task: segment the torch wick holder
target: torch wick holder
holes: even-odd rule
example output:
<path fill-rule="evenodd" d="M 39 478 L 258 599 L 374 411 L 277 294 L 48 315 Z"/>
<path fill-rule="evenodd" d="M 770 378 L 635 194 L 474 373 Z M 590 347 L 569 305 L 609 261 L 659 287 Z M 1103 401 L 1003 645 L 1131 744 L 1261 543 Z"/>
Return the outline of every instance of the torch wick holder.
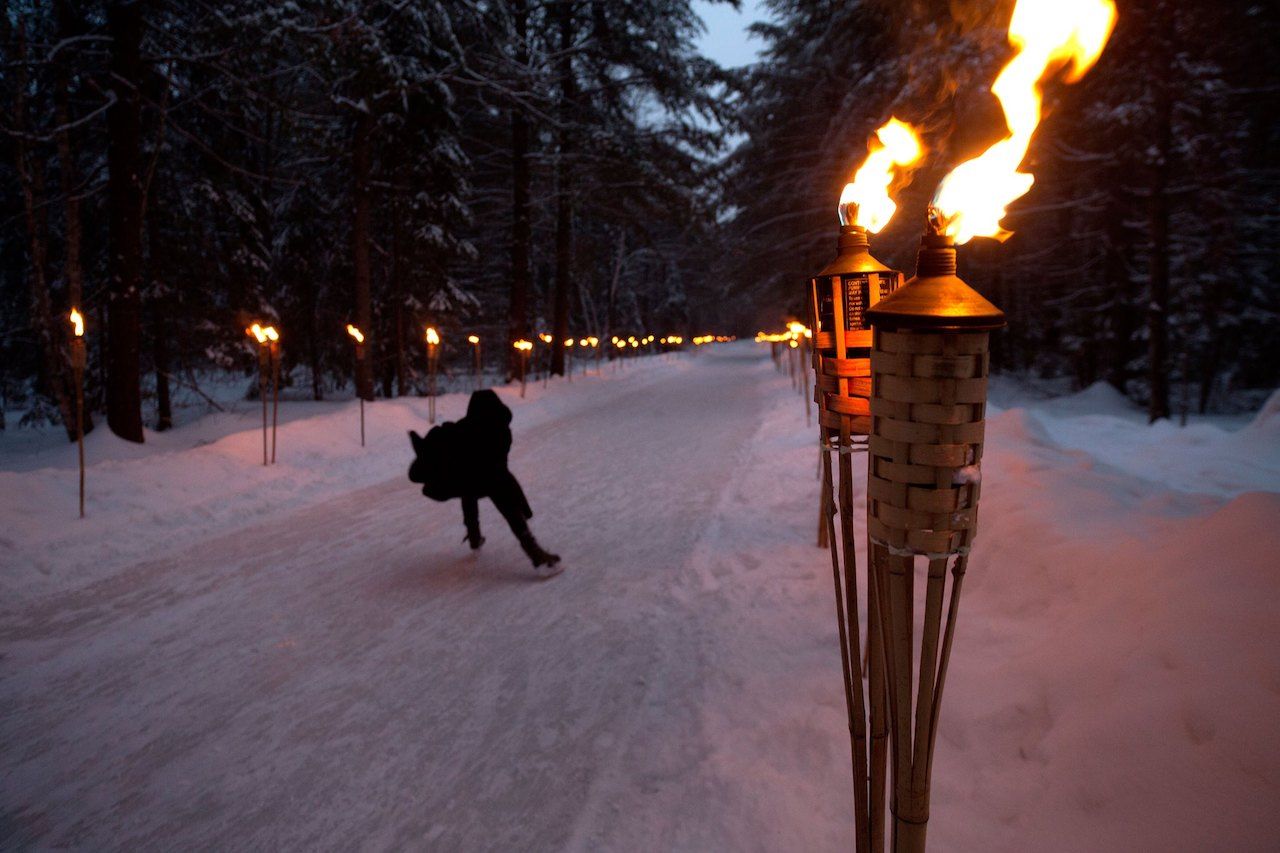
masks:
<path fill-rule="evenodd" d="M 917 265 L 917 277 L 955 276 L 957 272 L 957 255 L 954 239 L 944 234 L 928 231 L 922 236 Z"/>

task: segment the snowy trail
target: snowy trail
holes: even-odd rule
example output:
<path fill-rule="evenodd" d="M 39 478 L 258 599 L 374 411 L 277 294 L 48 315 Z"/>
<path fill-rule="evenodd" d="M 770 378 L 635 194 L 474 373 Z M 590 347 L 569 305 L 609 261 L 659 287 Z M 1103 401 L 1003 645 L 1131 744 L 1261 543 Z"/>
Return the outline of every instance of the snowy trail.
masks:
<path fill-rule="evenodd" d="M 6 596 L 0 596 L 0 848 L 40 849 L 851 850 L 848 744 L 827 551 L 816 549 L 815 429 L 805 427 L 800 398 L 762 352 L 745 343 L 540 391 L 515 407 L 513 467 L 532 499 L 535 534 L 568 561 L 565 574 L 539 582 L 493 508 L 481 503 L 487 544 L 477 556 L 463 546 L 460 507 L 427 502 L 403 476 L 417 400 L 381 405 L 368 452 L 350 446 L 350 409 L 317 407 L 288 433 L 289 458 L 277 471 L 254 465 L 252 421 L 207 443 L 180 434 L 146 459 L 104 463 L 99 488 L 125 504 L 102 501 L 84 529 L 50 526 L 0 534 Z M 1272 851 L 1280 846 L 1272 815 L 1280 796 L 1280 571 L 1280 395 L 1243 428 L 1151 426 L 1113 393 L 1099 387 L 1043 404 L 1008 395 L 989 414 L 980 536 L 969 567 L 939 732 L 929 833 L 931 849 L 953 851 Z M 69 505 L 61 470 L 44 463 L 0 478 L 24 491 L 0 506 L 6 520 L 51 517 Z M 243 518 L 278 499 L 277 513 L 245 526 Z M 160 541 L 171 518 L 191 542 Z M 77 536 L 101 541 L 97 565 Z M 448 396 L 441 411 L 455 418 L 463 400 Z"/>
<path fill-rule="evenodd" d="M 599 796 L 597 773 L 638 757 L 626 739 L 637 731 L 636 714 L 655 714 L 696 740 L 694 700 L 702 677 L 697 616 L 673 596 L 674 582 L 756 428 L 767 397 L 759 377 L 774 377 L 755 352 L 739 350 L 614 399 L 607 408 L 517 433 L 512 465 L 532 497 L 535 533 L 567 559 L 568 572 L 549 582 L 534 581 L 512 537 L 487 502 L 481 516 L 489 542 L 477 557 L 466 553 L 458 506 L 430 504 L 407 481 L 395 480 L 192 548 L 185 557 L 143 564 L 83 591 L 35 608 L 5 627 L 5 807 L 4 827 L 22 842 L 90 847 L 187 846 L 230 840 L 249 847 L 406 847 L 427 841 L 442 848 L 550 849 L 568 844 Z"/>

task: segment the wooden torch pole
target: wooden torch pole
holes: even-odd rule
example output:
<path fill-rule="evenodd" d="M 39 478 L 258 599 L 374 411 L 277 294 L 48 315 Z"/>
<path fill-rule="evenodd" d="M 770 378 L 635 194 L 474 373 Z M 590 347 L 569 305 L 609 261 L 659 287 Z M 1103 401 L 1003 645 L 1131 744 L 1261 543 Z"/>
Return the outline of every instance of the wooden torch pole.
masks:
<path fill-rule="evenodd" d="M 271 463 L 275 464 L 276 458 L 278 415 L 279 387 L 280 361 L 278 340 L 273 339 L 270 344 L 270 350 L 272 366 L 272 413 L 271 436 Z"/>
<path fill-rule="evenodd" d="M 70 314 L 73 327 L 73 336 L 71 342 L 71 356 L 76 398 L 76 425 L 78 452 L 79 482 L 79 517 L 83 519 L 85 515 L 85 498 L 86 488 L 84 438 L 84 422 L 83 411 L 84 405 L 83 378 L 86 361 L 86 349 L 83 337 L 83 318 L 74 307 Z"/>
<path fill-rule="evenodd" d="M 263 460 L 263 466 L 269 465 L 268 453 L 269 449 L 268 426 L 268 400 L 267 389 L 270 366 L 269 362 L 270 358 L 269 344 L 264 340 L 259 346 L 259 388 L 262 405 Z"/>

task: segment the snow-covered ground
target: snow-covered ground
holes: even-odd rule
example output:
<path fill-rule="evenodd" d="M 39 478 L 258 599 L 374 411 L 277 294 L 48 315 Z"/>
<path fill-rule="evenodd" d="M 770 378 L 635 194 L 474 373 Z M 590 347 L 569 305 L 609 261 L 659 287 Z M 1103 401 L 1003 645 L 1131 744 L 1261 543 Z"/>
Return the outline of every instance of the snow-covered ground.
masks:
<path fill-rule="evenodd" d="M 369 407 L 369 447 L 359 448 L 355 404 L 288 404 L 279 438 L 279 465 L 263 469 L 255 409 L 202 418 L 134 448 L 99 431 L 89 438 L 89 519 L 76 519 L 75 449 L 8 433 L 0 445 L 0 848 L 850 850 L 848 752 L 828 555 L 813 544 L 817 517 L 816 445 L 799 397 L 762 352 L 745 343 L 527 392 L 502 391 L 515 410 L 513 468 L 531 496 L 534 532 L 569 565 L 555 580 L 537 581 L 491 506 L 481 508 L 489 543 L 476 555 L 466 550 L 458 506 L 429 503 L 406 481 L 407 429 L 424 427 L 426 400 L 380 401 Z M 1272 817 L 1280 786 L 1280 397 L 1248 423 L 1147 427 L 1141 414 L 1101 385 L 1068 398 L 1034 401 L 1010 383 L 996 383 L 988 429 L 980 534 L 967 576 L 935 763 L 930 849 L 968 851 L 1272 851 L 1280 842 Z M 441 399 L 441 418 L 457 417 L 466 403 L 461 395 Z"/>

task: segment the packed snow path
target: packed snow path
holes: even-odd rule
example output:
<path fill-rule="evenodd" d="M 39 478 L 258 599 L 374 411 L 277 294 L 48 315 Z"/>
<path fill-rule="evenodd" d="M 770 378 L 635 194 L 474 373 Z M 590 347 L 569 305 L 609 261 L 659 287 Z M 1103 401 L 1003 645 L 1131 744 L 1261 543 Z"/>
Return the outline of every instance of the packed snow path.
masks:
<path fill-rule="evenodd" d="M 555 849 L 621 822 L 607 810 L 639 807 L 610 796 L 622 781 L 642 798 L 679 781 L 698 751 L 654 752 L 653 738 L 697 744 L 699 688 L 708 675 L 702 649 L 716 614 L 690 604 L 681 570 L 740 464 L 768 400 L 757 352 L 717 358 L 578 414 L 517 435 L 511 462 L 535 506 L 534 530 L 546 546 L 561 553 L 569 570 L 551 581 L 538 581 L 496 511 L 483 504 L 484 549 L 472 556 L 463 543 L 459 506 L 430 503 L 402 478 L 192 547 L 181 557 L 140 564 L 117 577 L 31 610 L 7 625 L 5 752 L 6 805 L 25 809 L 5 819 L 20 841 L 89 847 L 192 846 L 220 842 L 259 848 L 411 848 L 427 841 L 443 849 Z"/>
<path fill-rule="evenodd" d="M 802 850 L 851 848 L 847 744 L 827 555 L 812 543 L 817 518 L 814 431 L 805 429 L 801 400 L 756 348 L 739 344 L 620 380 L 560 389 L 594 405 L 567 406 L 533 425 L 517 401 L 512 465 L 531 498 L 535 534 L 567 562 L 564 575 L 538 581 L 496 512 L 481 504 L 487 545 L 475 556 L 463 545 L 460 507 L 427 502 L 401 475 L 210 537 L 156 544 L 156 556 L 17 606 L 0 603 L 0 846 L 85 849 Z M 1274 617 L 1280 495 L 1215 484 L 1213 495 L 1133 476 L 1068 446 L 1070 421 L 1019 409 L 992 417 L 979 544 L 968 576 L 938 746 L 931 842 L 938 850 L 1262 850 L 1273 837 L 1266 817 L 1280 787 L 1275 721 L 1280 715 L 1280 631 Z M 1229 448 L 1271 439 L 1218 433 L 1188 442 Z M 1280 484 L 1251 450 L 1252 476 Z"/>

